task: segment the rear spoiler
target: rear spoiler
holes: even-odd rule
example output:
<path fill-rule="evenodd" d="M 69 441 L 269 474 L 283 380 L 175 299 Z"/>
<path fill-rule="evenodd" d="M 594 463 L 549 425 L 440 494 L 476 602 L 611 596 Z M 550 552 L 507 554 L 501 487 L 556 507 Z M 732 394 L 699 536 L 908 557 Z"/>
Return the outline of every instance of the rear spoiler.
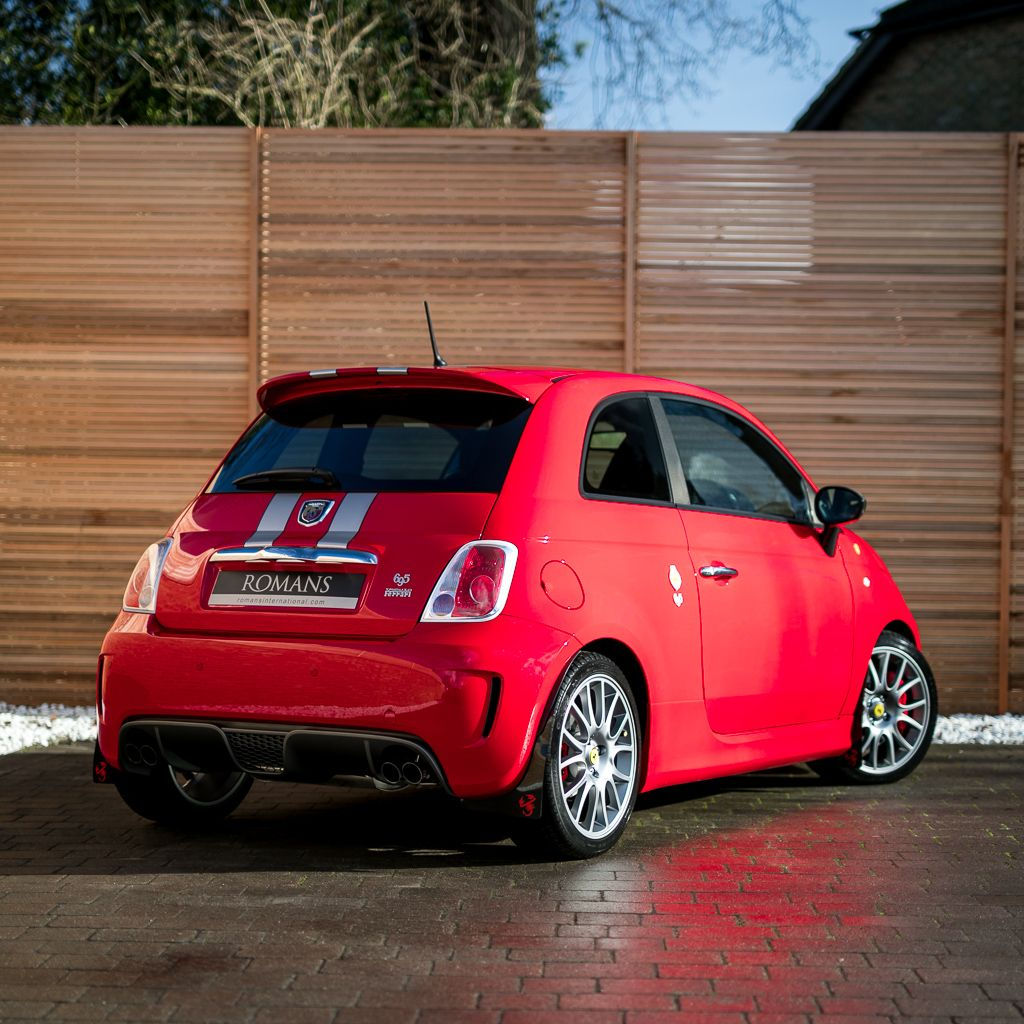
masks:
<path fill-rule="evenodd" d="M 454 368 L 398 367 L 386 366 L 375 368 L 351 368 L 316 370 L 282 375 L 265 382 L 258 390 L 257 397 L 261 409 L 268 411 L 286 401 L 337 391 L 371 389 L 392 387 L 466 390 L 514 397 L 532 402 L 538 397 L 535 381 L 521 389 L 504 386 L 475 371 Z"/>

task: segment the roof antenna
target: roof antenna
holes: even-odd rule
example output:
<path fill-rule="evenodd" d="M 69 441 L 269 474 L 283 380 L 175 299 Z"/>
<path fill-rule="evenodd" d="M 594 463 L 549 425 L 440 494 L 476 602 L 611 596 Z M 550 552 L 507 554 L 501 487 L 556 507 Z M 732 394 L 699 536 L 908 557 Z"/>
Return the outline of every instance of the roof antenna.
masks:
<path fill-rule="evenodd" d="M 428 301 L 424 300 L 424 307 L 433 355 L 433 364 L 435 368 L 442 368 L 448 365 L 439 352 L 435 335 L 432 323 Z"/>

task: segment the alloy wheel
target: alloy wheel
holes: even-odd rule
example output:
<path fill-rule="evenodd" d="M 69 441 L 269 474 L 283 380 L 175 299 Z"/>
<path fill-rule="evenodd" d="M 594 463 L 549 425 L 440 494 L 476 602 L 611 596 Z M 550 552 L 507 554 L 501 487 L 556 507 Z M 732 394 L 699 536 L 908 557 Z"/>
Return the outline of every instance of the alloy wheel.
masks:
<path fill-rule="evenodd" d="M 862 704 L 861 771 L 867 774 L 882 776 L 897 772 L 912 759 L 926 739 L 931 712 L 931 697 L 924 670 L 908 652 L 895 646 L 881 644 L 874 649 L 868 667 Z"/>
<path fill-rule="evenodd" d="M 636 783 L 637 765 L 635 740 L 636 728 L 630 702 L 619 683 L 609 675 L 598 673 L 586 676 L 573 690 L 559 726 L 559 772 L 561 801 L 575 829 L 589 839 L 600 839 L 612 833 L 629 811 L 633 789 Z"/>

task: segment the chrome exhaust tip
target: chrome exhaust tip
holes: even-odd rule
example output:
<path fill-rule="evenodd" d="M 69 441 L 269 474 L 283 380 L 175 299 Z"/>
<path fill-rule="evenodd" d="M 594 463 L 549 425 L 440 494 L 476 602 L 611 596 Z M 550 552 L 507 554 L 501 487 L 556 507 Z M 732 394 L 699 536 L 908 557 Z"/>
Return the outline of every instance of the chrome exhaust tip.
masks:
<path fill-rule="evenodd" d="M 403 780 L 402 772 L 394 761 L 385 761 L 380 765 L 379 774 L 380 779 L 389 786 L 396 786 L 401 785 Z"/>
<path fill-rule="evenodd" d="M 424 780 L 424 773 L 420 765 L 414 761 L 407 761 L 402 766 L 401 773 L 403 778 L 406 783 L 412 786 L 420 785 Z"/>

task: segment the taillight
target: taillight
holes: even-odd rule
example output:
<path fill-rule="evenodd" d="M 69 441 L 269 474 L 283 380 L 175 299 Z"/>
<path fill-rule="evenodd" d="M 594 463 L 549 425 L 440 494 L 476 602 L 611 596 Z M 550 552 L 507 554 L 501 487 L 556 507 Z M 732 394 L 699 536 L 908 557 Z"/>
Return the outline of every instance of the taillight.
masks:
<path fill-rule="evenodd" d="M 155 610 L 157 593 L 161 571 L 172 542 L 170 538 L 166 538 L 149 546 L 137 563 L 130 577 L 123 596 L 122 609 L 127 612 L 153 614 Z"/>
<path fill-rule="evenodd" d="M 494 618 L 502 611 L 508 595 L 518 555 L 517 548 L 511 543 L 500 541 L 476 541 L 465 545 L 457 551 L 442 574 L 427 603 L 420 621 L 455 621 L 460 620 L 481 621 Z"/>

